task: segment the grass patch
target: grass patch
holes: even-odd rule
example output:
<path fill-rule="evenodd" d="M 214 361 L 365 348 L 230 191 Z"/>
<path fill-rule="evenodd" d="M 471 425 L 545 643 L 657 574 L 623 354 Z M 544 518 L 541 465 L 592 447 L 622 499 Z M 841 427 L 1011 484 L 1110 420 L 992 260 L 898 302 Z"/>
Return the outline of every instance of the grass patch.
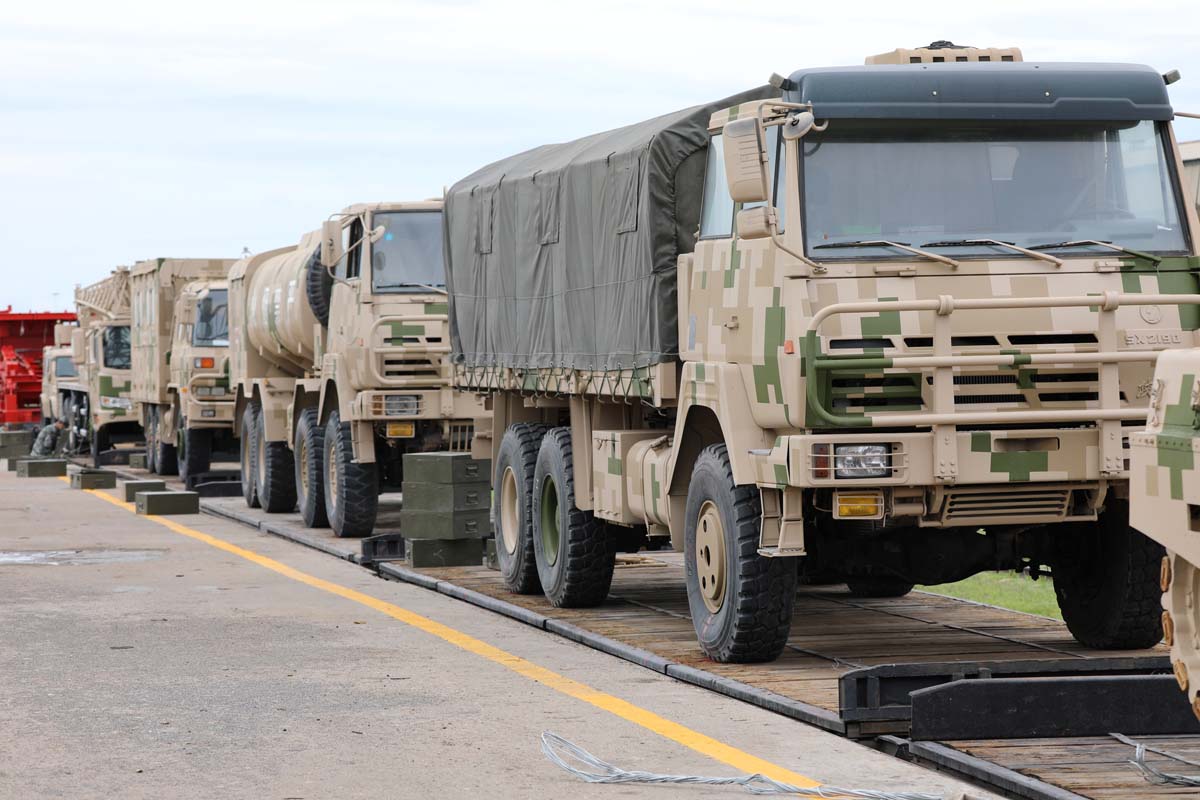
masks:
<path fill-rule="evenodd" d="M 1052 582 L 1049 578 L 1043 577 L 1035 581 L 1023 574 L 1008 571 L 981 573 L 961 581 L 933 586 L 917 587 L 926 592 L 984 603 L 1017 611 L 1061 619 Z"/>

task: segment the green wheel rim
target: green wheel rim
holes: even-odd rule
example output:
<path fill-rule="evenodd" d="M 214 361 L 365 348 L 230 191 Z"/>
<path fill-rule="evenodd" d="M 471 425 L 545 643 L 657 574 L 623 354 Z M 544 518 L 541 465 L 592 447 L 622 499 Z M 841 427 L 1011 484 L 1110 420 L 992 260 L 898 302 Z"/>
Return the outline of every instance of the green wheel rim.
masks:
<path fill-rule="evenodd" d="M 557 490 L 552 479 L 546 478 L 543 484 L 541 496 L 541 538 L 545 560 L 548 566 L 552 566 L 556 563 L 560 541 L 560 533 L 558 523 L 559 501 Z"/>

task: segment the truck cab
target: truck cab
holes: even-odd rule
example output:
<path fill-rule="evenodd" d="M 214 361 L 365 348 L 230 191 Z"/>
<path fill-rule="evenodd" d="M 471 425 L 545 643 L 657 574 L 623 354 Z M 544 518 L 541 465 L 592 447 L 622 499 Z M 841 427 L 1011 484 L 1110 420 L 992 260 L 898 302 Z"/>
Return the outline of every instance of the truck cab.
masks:
<path fill-rule="evenodd" d="M 1141 602 L 1156 569 L 1155 545 L 1128 527 L 1128 433 L 1143 423 L 1155 360 L 1164 350 L 1193 346 L 1200 325 L 1196 209 L 1183 194 L 1181 157 L 1162 75 L 1135 65 L 1022 63 L 1020 51 L 959 48 L 943 44 L 872 57 L 865 66 L 803 70 L 775 80 L 782 98 L 743 104 L 714 114 L 698 245 L 681 266 L 681 419 L 699 407 L 716 416 L 728 441 L 734 483 L 758 485 L 762 498 L 761 555 L 803 555 L 802 569 L 814 578 L 835 576 L 863 594 L 900 594 L 916 583 L 947 583 L 985 569 L 1050 567 L 1067 624 L 1082 643 L 1098 647 L 1144 647 L 1159 640 L 1158 619 Z"/>
<path fill-rule="evenodd" d="M 228 282 L 224 280 L 196 280 L 183 285 L 175 302 L 168 391 L 176 397 L 178 413 L 177 456 L 181 475 L 185 478 L 206 472 L 210 467 L 214 452 L 228 452 L 233 446 L 234 397 L 230 387 L 228 298 Z"/>

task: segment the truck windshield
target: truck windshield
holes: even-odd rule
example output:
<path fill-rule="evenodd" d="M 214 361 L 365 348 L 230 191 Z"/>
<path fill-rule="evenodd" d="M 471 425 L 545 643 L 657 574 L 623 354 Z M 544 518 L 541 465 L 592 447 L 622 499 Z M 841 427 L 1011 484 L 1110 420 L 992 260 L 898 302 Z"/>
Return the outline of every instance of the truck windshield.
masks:
<path fill-rule="evenodd" d="M 131 349 L 130 326 L 109 326 L 104 329 L 103 336 L 103 364 L 105 368 L 120 369 L 131 369 Z"/>
<path fill-rule="evenodd" d="M 884 127 L 878 122 L 836 120 L 826 131 L 803 139 L 802 183 L 807 253 L 820 259 L 911 258 L 898 250 L 878 245 L 880 239 L 934 250 L 947 255 L 1008 256 L 1013 252 L 977 243 L 981 239 L 994 239 L 1027 247 L 1067 241 L 1100 240 L 1146 251 L 1170 253 L 1187 252 L 1186 232 L 1179 212 L 1176 180 L 1168 166 L 1162 131 L 1151 121 L 1131 123 L 987 123 L 907 122 Z M 1095 255 L 1095 248 L 1057 250 L 1058 256 Z M 822 249 L 822 245 L 844 245 L 859 241 L 876 244 Z"/>
<path fill-rule="evenodd" d="M 64 378 L 77 377 L 77 371 L 74 362 L 70 356 L 57 356 L 54 360 L 54 373 L 55 377 Z"/>
<path fill-rule="evenodd" d="M 227 347 L 229 343 L 227 304 L 227 289 L 213 289 L 197 303 L 195 323 L 193 329 L 192 345 L 207 347 Z"/>
<path fill-rule="evenodd" d="M 383 226 L 385 231 L 381 239 L 372 246 L 371 266 L 373 291 L 379 293 L 423 292 L 429 286 L 444 287 L 443 242 L 440 211 L 396 212 L 376 213 L 373 218 L 373 226 Z"/>

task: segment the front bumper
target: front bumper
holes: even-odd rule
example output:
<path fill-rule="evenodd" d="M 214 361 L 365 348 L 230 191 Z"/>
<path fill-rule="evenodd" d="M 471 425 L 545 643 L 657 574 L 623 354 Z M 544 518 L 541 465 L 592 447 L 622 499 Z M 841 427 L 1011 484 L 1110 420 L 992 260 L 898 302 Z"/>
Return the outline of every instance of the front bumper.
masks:
<path fill-rule="evenodd" d="M 1045 428 L 984 431 L 812 434 L 779 436 L 772 449 L 752 453 L 756 481 L 760 487 L 792 491 L 811 489 L 819 507 L 838 517 L 909 519 L 923 526 L 1041 523 L 1095 518 L 1108 481 L 1128 478 L 1128 458 L 1122 471 L 1114 473 L 1101 470 L 1098 428 L 1043 429 Z M 858 478 L 837 477 L 837 468 L 844 460 L 837 455 L 838 445 L 881 444 L 889 448 L 883 475 Z M 939 452 L 949 452 L 956 464 L 956 478 L 952 483 L 939 476 L 945 465 L 940 463 L 934 436 L 953 437 Z M 839 509 L 852 501 L 856 506 L 873 505 L 876 513 L 840 514 Z"/>

